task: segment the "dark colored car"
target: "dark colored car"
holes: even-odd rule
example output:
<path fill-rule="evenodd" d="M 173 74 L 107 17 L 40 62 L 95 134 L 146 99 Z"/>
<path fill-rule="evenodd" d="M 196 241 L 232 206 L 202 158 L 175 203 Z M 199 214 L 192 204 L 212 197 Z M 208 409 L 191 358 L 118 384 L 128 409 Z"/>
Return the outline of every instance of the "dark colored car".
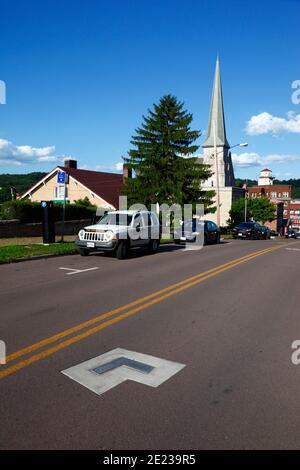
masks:
<path fill-rule="evenodd" d="M 296 239 L 300 239 L 300 231 L 295 231 L 294 239 L 295 238 Z"/>
<path fill-rule="evenodd" d="M 215 243 L 220 243 L 220 239 L 221 235 L 219 227 L 213 222 L 208 220 L 202 220 L 192 219 L 184 223 L 180 229 L 174 231 L 174 242 L 178 244 L 189 242 L 195 242 L 196 238 L 199 234 L 201 230 L 204 230 L 204 244 Z"/>
<path fill-rule="evenodd" d="M 262 235 L 263 239 L 270 239 L 271 235 L 270 229 L 268 227 L 264 226 L 261 225 L 261 227 Z"/>
<path fill-rule="evenodd" d="M 265 238 L 265 233 L 262 226 L 256 222 L 245 222 L 238 224 L 233 230 L 233 237 L 236 239 L 249 239 L 253 240 L 257 239 L 261 239 Z"/>
<path fill-rule="evenodd" d="M 288 229 L 285 236 L 287 238 L 295 238 L 295 231 L 291 229 Z"/>

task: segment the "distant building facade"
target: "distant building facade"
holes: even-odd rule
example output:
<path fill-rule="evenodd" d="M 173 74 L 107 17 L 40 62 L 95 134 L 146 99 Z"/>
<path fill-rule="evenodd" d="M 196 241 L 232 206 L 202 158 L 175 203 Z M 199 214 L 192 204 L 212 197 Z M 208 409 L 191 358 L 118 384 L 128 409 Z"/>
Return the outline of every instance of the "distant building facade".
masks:
<path fill-rule="evenodd" d="M 291 227 L 295 229 L 300 229 L 300 201 L 292 200 L 292 187 L 289 185 L 278 185 L 273 183 L 274 179 L 272 175 L 272 170 L 268 169 L 262 169 L 258 179 L 258 186 L 247 187 L 247 194 L 248 198 L 266 197 L 270 199 L 275 204 L 277 208 L 276 220 L 272 222 L 267 222 L 266 225 L 272 230 L 274 230 L 279 233 L 283 233 L 287 227 Z"/>

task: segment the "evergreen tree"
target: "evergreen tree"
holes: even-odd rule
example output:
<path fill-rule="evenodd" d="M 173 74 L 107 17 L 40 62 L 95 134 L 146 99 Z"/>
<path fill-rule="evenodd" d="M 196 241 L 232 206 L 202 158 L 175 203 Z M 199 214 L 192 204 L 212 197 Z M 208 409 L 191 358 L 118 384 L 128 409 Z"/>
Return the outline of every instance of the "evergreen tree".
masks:
<path fill-rule="evenodd" d="M 190 204 L 203 203 L 206 211 L 214 211 L 212 199 L 215 191 L 201 191 L 201 183 L 211 175 L 210 168 L 206 165 L 200 164 L 197 158 L 188 157 L 197 151 L 198 147 L 195 143 L 196 139 L 201 135 L 200 131 L 190 129 L 193 116 L 184 109 L 184 104 L 178 101 L 176 97 L 171 95 L 165 95 L 160 99 L 159 104 L 153 104 L 153 110 L 148 110 L 148 116 L 143 116 L 142 126 L 136 130 L 136 135 L 132 137 L 131 143 L 133 147 L 128 153 L 129 157 L 123 159 L 126 164 L 133 172 L 133 178 L 127 178 L 124 191 L 128 198 L 129 205 L 138 202 L 145 204 L 149 208 L 152 203 L 181 204 Z"/>

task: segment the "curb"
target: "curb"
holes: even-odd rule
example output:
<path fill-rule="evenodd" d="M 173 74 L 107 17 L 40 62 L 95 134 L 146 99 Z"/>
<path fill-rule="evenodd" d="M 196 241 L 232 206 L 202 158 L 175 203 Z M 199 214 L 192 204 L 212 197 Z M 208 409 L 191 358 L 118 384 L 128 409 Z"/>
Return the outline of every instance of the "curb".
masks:
<path fill-rule="evenodd" d="M 1 261 L 0 260 L 0 265 L 7 264 L 17 263 L 27 261 L 32 261 L 44 259 L 51 258 L 66 256 L 75 255 L 79 255 L 78 251 L 74 253 L 54 254 L 48 254 L 35 256 L 31 257 L 23 258 L 12 259 Z"/>

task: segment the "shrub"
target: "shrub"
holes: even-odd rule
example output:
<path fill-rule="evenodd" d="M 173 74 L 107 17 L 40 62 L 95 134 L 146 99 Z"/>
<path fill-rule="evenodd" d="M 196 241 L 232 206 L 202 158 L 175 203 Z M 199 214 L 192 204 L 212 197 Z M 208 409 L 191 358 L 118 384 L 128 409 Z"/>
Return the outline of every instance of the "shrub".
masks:
<path fill-rule="evenodd" d="M 33 202 L 26 200 L 13 200 L 2 203 L 0 211 L 0 219 L 8 220 L 13 219 L 17 219 L 22 223 L 34 223 L 42 221 L 43 214 L 41 204 L 38 202 Z M 91 219 L 95 216 L 96 210 L 96 206 L 88 206 L 73 204 L 67 204 L 66 207 L 65 220 L 72 220 Z M 59 222 L 62 218 L 63 205 L 57 202 L 54 206 L 54 220 Z"/>
<path fill-rule="evenodd" d="M 17 219 L 24 223 L 29 222 L 40 222 L 42 219 L 42 208 L 40 203 L 36 203 L 24 200 L 13 200 L 4 202 L 1 206 L 1 211 L 0 215 L 1 219 L 9 220 L 12 219 Z"/>

